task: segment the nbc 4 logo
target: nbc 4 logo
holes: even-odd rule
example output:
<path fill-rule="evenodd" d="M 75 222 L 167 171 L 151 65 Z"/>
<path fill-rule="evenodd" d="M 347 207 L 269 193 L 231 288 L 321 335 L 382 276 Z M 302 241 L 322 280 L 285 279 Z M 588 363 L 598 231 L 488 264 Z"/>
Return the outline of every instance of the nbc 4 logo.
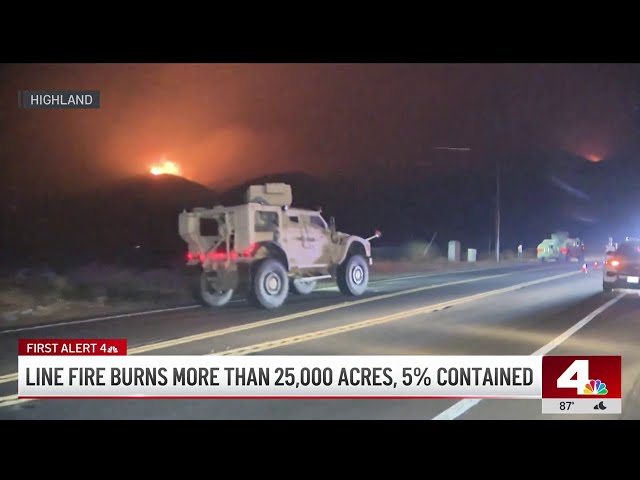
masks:
<path fill-rule="evenodd" d="M 606 395 L 608 391 L 605 384 L 599 379 L 595 380 L 589 378 L 589 360 L 575 360 L 557 380 L 557 388 L 567 388 L 576 389 L 577 395 Z"/>

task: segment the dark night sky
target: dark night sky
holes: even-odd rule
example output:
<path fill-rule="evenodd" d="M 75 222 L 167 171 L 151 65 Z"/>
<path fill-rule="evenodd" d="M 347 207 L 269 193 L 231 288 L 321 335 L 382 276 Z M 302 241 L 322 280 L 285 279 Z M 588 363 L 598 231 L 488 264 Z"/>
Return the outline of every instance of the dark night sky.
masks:
<path fill-rule="evenodd" d="M 144 173 L 164 156 L 180 165 L 186 177 L 220 189 L 259 175 L 294 169 L 325 176 L 350 175 L 363 171 L 401 175 L 403 165 L 421 164 L 435 174 L 467 169 L 497 155 L 536 149 L 558 149 L 606 160 L 640 151 L 636 107 L 640 102 L 640 69 L 639 65 L 593 64 L 503 64 L 401 65 L 261 64 L 257 65 L 127 64 L 7 65 L 0 67 L 0 157 L 4 178 L 15 184 L 86 187 L 106 178 Z M 100 89 L 103 107 L 98 111 L 22 110 L 17 109 L 17 91 L 23 89 Z M 471 152 L 444 152 L 433 147 L 471 147 Z"/>

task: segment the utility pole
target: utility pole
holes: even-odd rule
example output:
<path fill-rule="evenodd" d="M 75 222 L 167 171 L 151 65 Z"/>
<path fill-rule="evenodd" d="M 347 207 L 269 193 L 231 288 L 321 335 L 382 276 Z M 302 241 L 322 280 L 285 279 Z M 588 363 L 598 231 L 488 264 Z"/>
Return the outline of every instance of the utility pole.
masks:
<path fill-rule="evenodd" d="M 500 213 L 500 169 L 499 164 L 497 164 L 496 175 L 496 218 L 495 216 L 496 224 L 495 226 L 496 230 L 496 261 L 499 262 L 500 260 L 500 228 L 501 224 Z"/>

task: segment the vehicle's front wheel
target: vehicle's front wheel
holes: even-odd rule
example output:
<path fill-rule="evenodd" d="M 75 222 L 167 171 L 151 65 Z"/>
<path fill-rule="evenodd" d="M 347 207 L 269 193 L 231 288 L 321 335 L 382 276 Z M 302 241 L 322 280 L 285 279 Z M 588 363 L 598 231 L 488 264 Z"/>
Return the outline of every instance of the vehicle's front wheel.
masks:
<path fill-rule="evenodd" d="M 359 255 L 352 255 L 339 265 L 337 272 L 337 284 L 341 294 L 353 296 L 359 296 L 365 293 L 368 285 L 369 275 L 369 271 L 367 263 L 363 256 Z"/>
<path fill-rule="evenodd" d="M 280 307 L 285 301 L 288 295 L 289 289 L 289 279 L 286 271 L 282 263 L 272 258 L 266 258 L 255 265 L 251 280 L 248 299 L 256 307 L 267 309 L 274 309 Z"/>
<path fill-rule="evenodd" d="M 315 288 L 318 282 L 314 281 L 306 281 L 306 282 L 301 279 L 296 278 L 291 281 L 291 285 L 290 287 L 292 292 L 299 295 L 307 295 L 311 293 Z"/>
<path fill-rule="evenodd" d="M 221 307 L 227 304 L 231 299 L 233 295 L 233 290 L 217 290 L 212 287 L 212 283 L 210 280 L 210 274 L 203 272 L 200 276 L 198 287 L 193 289 L 194 296 L 197 301 L 204 306 L 215 308 Z"/>
<path fill-rule="evenodd" d="M 612 287 L 609 283 L 603 282 L 603 290 L 605 293 L 609 293 L 612 292 L 613 288 Z"/>

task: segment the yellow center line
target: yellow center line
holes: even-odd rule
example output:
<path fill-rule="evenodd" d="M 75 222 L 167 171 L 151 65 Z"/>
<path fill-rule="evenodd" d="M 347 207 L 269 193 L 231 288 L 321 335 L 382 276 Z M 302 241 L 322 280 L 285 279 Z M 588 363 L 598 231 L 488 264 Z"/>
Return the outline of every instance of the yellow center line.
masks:
<path fill-rule="evenodd" d="M 491 290 L 453 300 L 425 306 L 389 315 L 342 326 L 243 347 L 209 355 L 246 355 L 285 346 L 348 332 L 407 318 L 424 313 L 428 313 L 452 306 L 477 300 L 581 273 L 580 271 L 566 273 L 522 283 L 499 289 Z M 133 355 L 238 332 L 287 321 L 316 314 L 348 307 L 356 305 L 446 286 L 461 284 L 492 278 L 497 278 L 512 275 L 516 272 L 480 277 L 441 284 L 419 287 L 404 291 L 391 293 L 311 310 L 250 324 L 218 330 L 139 347 L 129 350 L 128 354 Z M 0 397 L 0 408 L 31 401 L 35 399 L 19 399 L 18 394 Z M 18 373 L 0 376 L 0 383 L 4 383 L 18 380 Z"/>
<path fill-rule="evenodd" d="M 438 303 L 358 322 L 322 330 L 261 343 L 216 353 L 207 354 L 213 356 L 246 355 L 327 337 L 408 318 L 421 314 L 426 314 L 449 307 L 483 299 L 492 296 L 512 291 L 542 283 L 574 275 L 581 272 L 571 272 L 510 286 L 503 288 L 480 293 L 448 301 Z"/>
<path fill-rule="evenodd" d="M 520 272 L 511 272 L 506 274 L 491 275 L 426 286 L 384 294 L 348 302 L 340 303 L 256 322 L 202 333 L 154 343 L 128 349 L 127 355 L 135 355 L 150 352 L 194 342 L 268 326 L 323 313 L 354 306 L 438 288 L 463 284 L 512 275 Z M 0 376 L 0 384 L 18 381 L 18 372 Z"/>
<path fill-rule="evenodd" d="M 138 347 L 128 350 L 128 354 L 134 355 L 176 346 L 217 337 L 282 323 L 310 316 L 355 306 L 410 294 L 443 287 L 474 282 L 494 278 L 498 278 L 503 276 L 512 275 L 513 273 L 486 276 L 446 283 L 417 287 L 412 289 L 389 293 L 352 301 L 336 304 L 265 320 L 251 323 L 179 338 L 155 343 Z"/>

